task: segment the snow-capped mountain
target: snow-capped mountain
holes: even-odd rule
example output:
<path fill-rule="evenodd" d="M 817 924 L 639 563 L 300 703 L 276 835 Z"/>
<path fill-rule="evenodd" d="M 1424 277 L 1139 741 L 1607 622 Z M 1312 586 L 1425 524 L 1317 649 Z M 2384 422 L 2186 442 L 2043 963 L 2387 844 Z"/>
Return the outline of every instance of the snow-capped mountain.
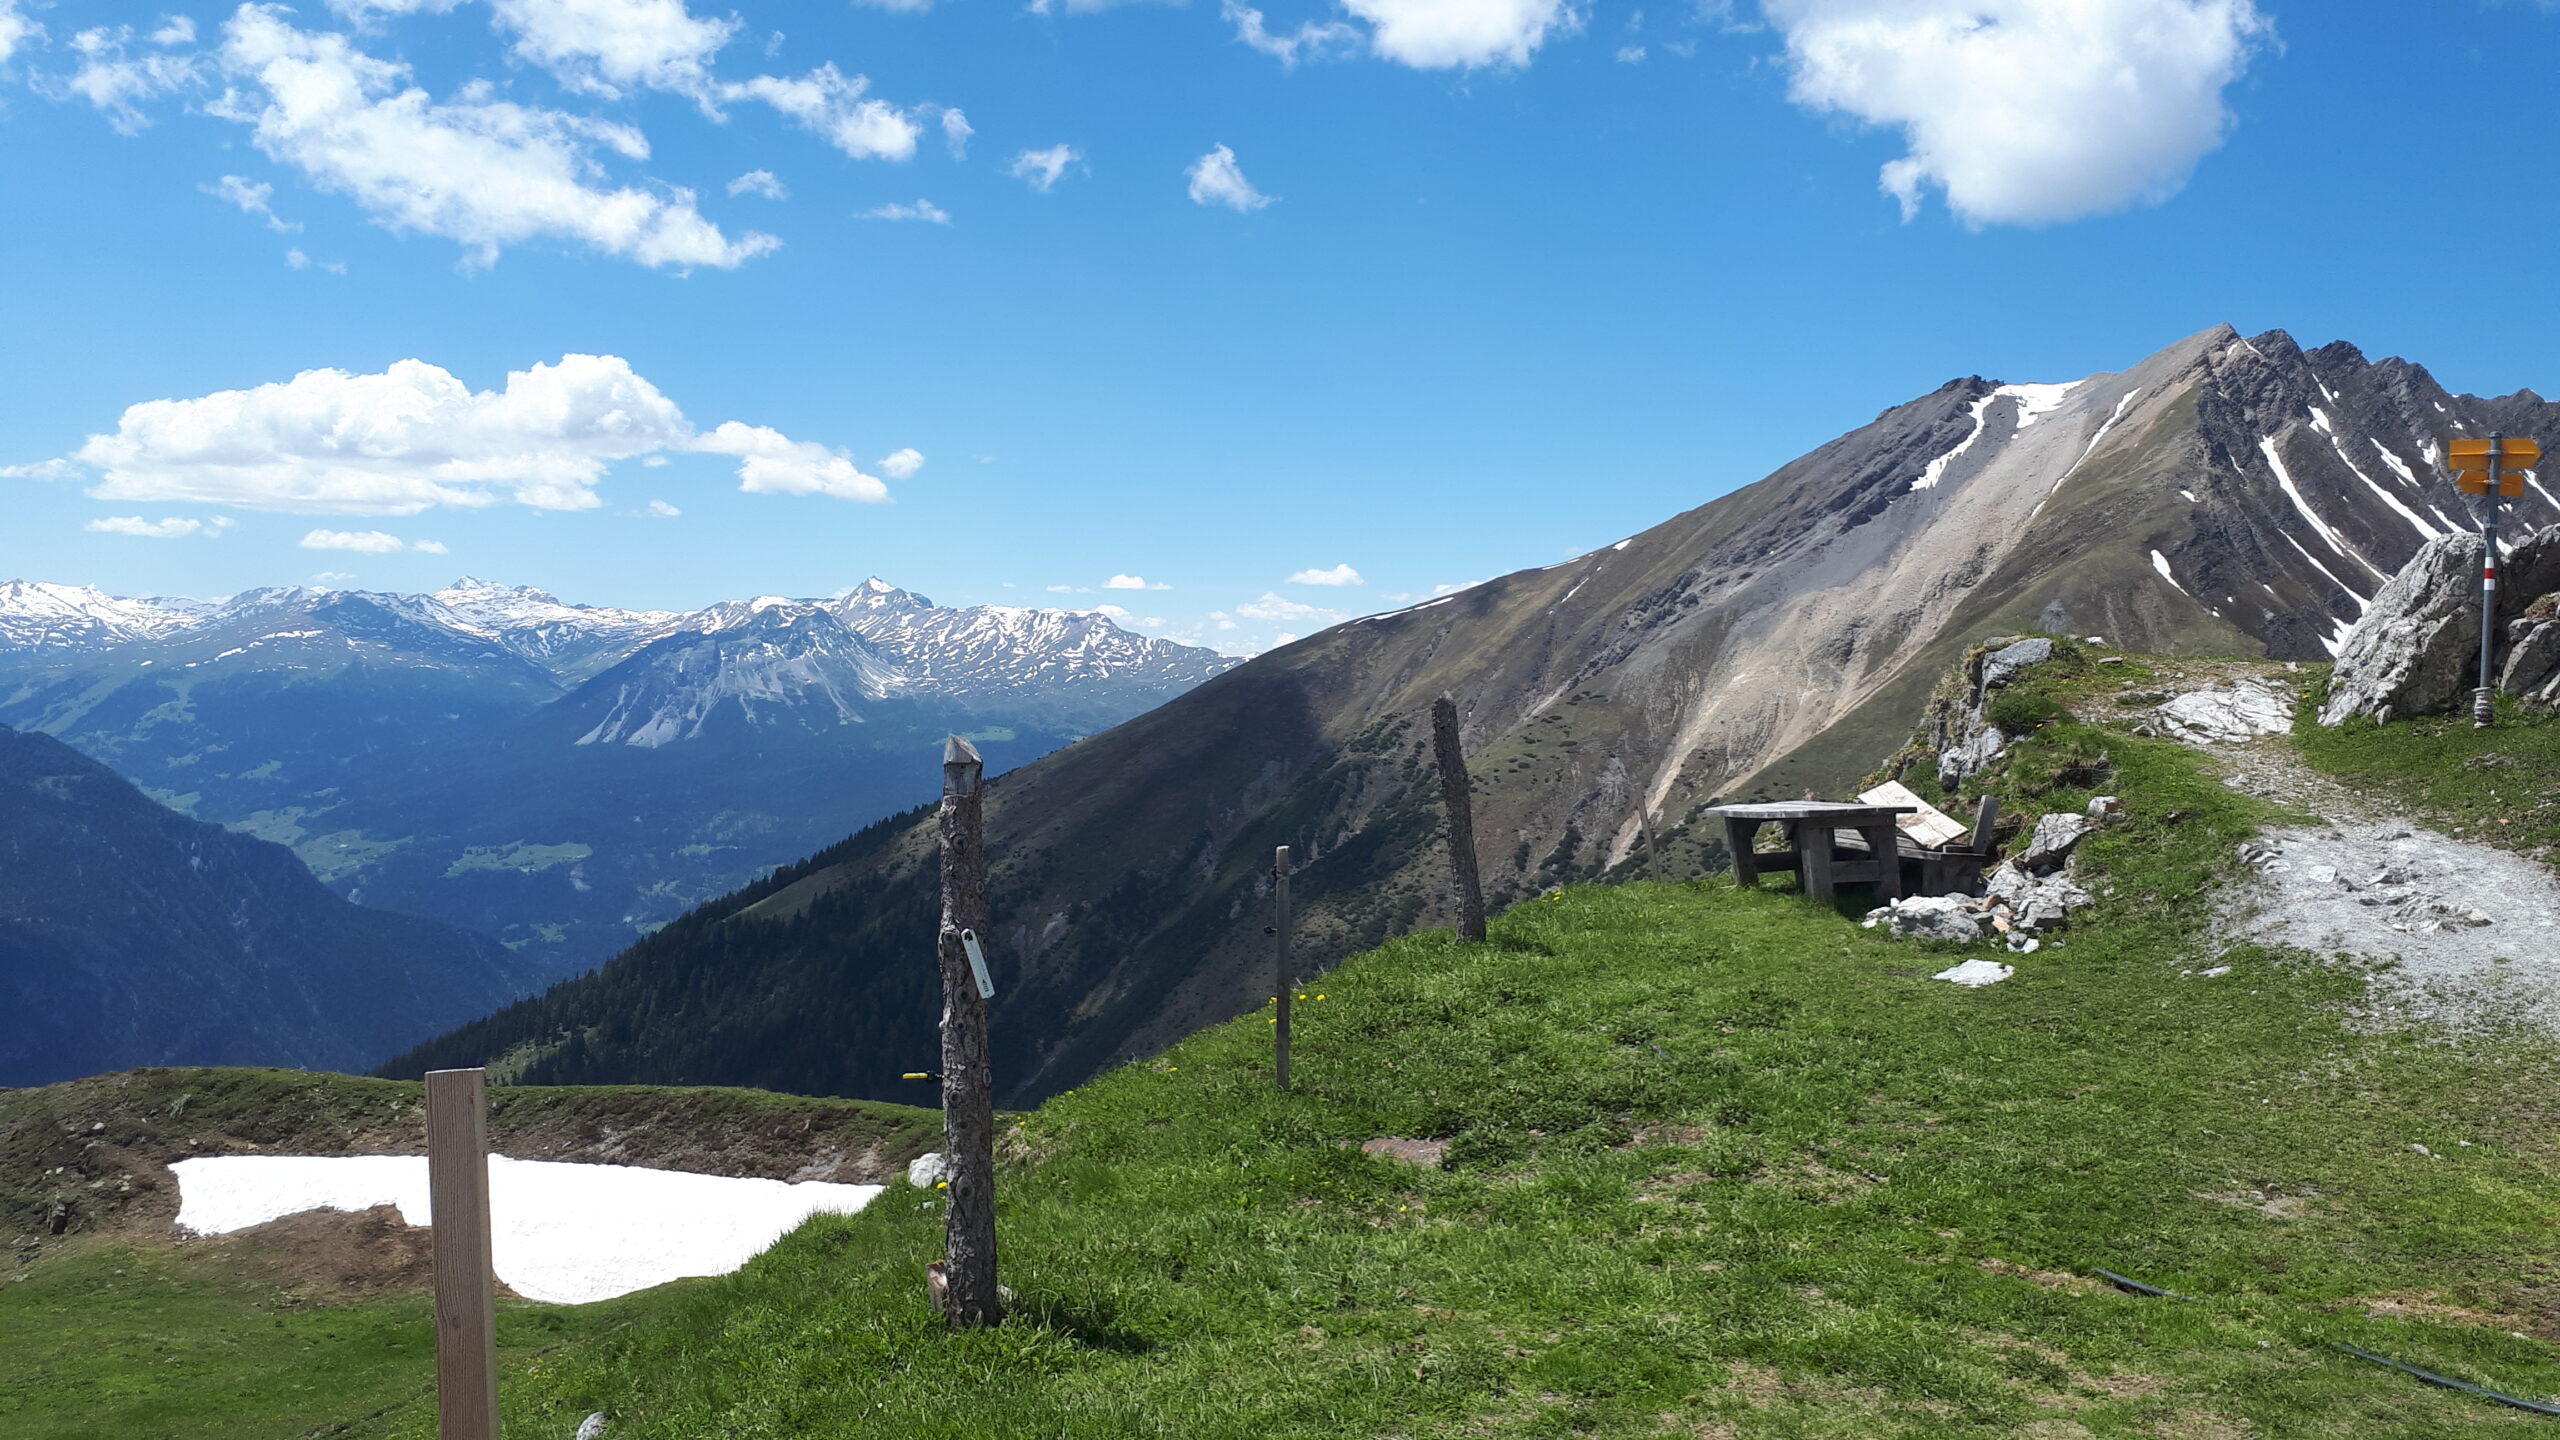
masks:
<path fill-rule="evenodd" d="M 54 735 L 113 767 L 165 805 L 292 846 L 318 875 L 351 898 L 467 925 L 505 939 L 544 975 L 591 963 L 695 903 L 932 794 L 943 733 L 969 732 L 999 769 L 1120 721 L 1238 661 L 1125 631 L 1100 614 L 941 606 L 875 578 L 835 599 L 755 597 L 678 613 L 571 604 L 540 590 L 467 578 L 426 595 L 275 586 L 212 601 L 137 600 L 82 588 L 21 582 L 0 587 L 0 723 Z"/>
<path fill-rule="evenodd" d="M 864 703 L 904 692 L 910 683 L 900 669 L 823 607 L 761 600 L 719 617 L 717 624 L 660 638 L 597 679 L 579 697 L 602 702 L 602 716 L 576 740 L 579 745 L 616 744 L 655 748 L 698 737 L 727 713 L 749 726 L 789 723 L 821 729 L 864 722 Z"/>

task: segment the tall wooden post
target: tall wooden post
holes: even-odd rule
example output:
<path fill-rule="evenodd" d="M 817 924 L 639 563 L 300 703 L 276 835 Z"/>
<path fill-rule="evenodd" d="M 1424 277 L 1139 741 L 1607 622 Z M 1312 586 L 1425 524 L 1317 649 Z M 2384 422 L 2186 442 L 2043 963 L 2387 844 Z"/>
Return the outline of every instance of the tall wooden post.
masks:
<path fill-rule="evenodd" d="M 1276 1007 L 1275 1026 L 1275 1088 L 1285 1091 L 1289 1088 L 1290 1038 L 1294 978 L 1290 881 L 1290 846 L 1275 847 L 1273 866 Z"/>
<path fill-rule="evenodd" d="M 993 1129 L 987 1000 L 980 992 L 964 939 L 983 933 L 988 925 L 981 758 L 968 741 L 953 735 L 946 742 L 943 791 L 938 811 L 942 908 L 937 950 L 945 1003 L 941 1024 L 943 1104 L 947 1187 L 946 1285 L 941 1302 L 947 1319 L 957 1325 L 994 1325 L 1002 1319 L 998 1285 L 992 1165 Z"/>
<path fill-rule="evenodd" d="M 497 1371 L 494 1350 L 494 1283 L 485 1122 L 485 1070 L 475 1068 L 427 1072 L 425 1077 L 438 1408 L 440 1440 L 498 1440 Z"/>
<path fill-rule="evenodd" d="M 1458 940 L 1482 942 L 1485 938 L 1485 917 L 1473 834 L 1470 783 L 1461 751 L 1455 703 L 1445 694 L 1432 704 L 1434 744 L 1448 821 Z"/>

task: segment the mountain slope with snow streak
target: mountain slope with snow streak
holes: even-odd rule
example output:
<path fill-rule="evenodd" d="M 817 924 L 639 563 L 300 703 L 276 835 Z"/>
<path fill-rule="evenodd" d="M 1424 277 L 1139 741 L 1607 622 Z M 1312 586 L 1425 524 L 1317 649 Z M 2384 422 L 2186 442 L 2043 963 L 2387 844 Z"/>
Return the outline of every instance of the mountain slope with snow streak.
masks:
<path fill-rule="evenodd" d="M 1353 620 L 1255 659 L 1135 719 L 1003 777 L 988 789 L 995 1018 L 1002 1103 L 1029 1102 L 1267 997 L 1266 885 L 1274 845 L 1293 847 L 1301 958 L 1311 967 L 1447 917 L 1448 878 L 1427 715 L 1435 697 L 1455 698 L 1473 777 L 1480 866 L 1495 904 L 1658 858 L 1665 876 L 1714 869 L 1725 857 L 1705 808 L 1722 800 L 1840 794 L 1905 742 L 1936 680 L 1975 642 L 2028 628 L 2097 636 L 2134 650 L 2319 659 L 2433 527 L 2462 524 L 2465 502 L 2436 464 L 2446 438 L 2500 431 L 2560 442 L 2560 410 L 2526 390 L 2496 400 L 2450 394 L 2415 364 L 2216 326 L 2118 371 L 2056 384 L 1953 380 L 1739 489 L 1617 544 L 1393 613 Z M 426 1047 L 411 1062 L 451 1064 L 602 1034 L 534 1068 L 546 1080 L 712 1079 L 818 1093 L 889 1095 L 907 1055 L 930 1053 L 934 999 L 908 962 L 931 948 L 933 830 L 925 819 L 851 840 L 644 943 L 597 974 Z M 2560 522 L 2560 507 L 2530 487 L 2517 524 Z M 648 1018 L 680 1003 L 689 1027 L 675 1034 Z"/>

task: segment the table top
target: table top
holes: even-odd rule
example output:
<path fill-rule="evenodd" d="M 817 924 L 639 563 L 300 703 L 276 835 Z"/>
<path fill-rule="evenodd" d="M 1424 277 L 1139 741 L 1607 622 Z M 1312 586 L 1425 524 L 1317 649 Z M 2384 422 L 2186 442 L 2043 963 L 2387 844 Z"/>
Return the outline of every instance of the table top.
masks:
<path fill-rule="evenodd" d="M 1879 822 L 1896 815 L 1917 813 L 1917 807 L 1839 802 L 1802 801 L 1792 802 L 1735 804 L 1710 808 L 1706 813 L 1729 819 L 1771 821 L 1823 819 L 1845 824 L 1863 816 Z"/>

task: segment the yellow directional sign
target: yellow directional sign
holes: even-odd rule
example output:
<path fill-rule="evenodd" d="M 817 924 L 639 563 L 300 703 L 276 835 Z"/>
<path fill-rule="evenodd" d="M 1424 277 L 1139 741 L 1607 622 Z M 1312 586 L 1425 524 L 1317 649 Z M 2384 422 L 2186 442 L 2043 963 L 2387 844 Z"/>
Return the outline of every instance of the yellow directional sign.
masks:
<path fill-rule="evenodd" d="M 2502 468 L 2532 469 L 2536 467 L 2541 453 L 2537 441 L 2520 438 L 2465 438 L 2450 441 L 2446 446 L 2447 466 L 2458 471 L 2488 469 L 2493 453 Z"/>
<path fill-rule="evenodd" d="M 2488 493 L 2488 475 L 2485 468 L 2477 470 L 2456 470 L 2455 478 L 2459 487 L 2465 493 L 2479 495 Z M 2524 493 L 2523 472 L 2519 470 L 2506 470 L 2499 477 L 2499 493 L 2505 498 L 2520 498 Z"/>

